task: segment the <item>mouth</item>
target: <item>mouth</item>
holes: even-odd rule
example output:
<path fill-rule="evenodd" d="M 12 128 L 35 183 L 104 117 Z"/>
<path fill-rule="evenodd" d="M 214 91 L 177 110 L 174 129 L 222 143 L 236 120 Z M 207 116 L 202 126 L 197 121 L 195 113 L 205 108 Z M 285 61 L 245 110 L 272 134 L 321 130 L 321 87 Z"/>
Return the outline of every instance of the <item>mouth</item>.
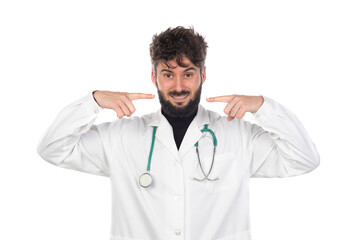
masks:
<path fill-rule="evenodd" d="M 173 96 L 175 95 L 171 95 L 170 94 L 171 98 L 173 98 L 175 102 L 184 102 L 187 98 L 189 95 L 190 94 L 183 94 L 185 95 Z"/>

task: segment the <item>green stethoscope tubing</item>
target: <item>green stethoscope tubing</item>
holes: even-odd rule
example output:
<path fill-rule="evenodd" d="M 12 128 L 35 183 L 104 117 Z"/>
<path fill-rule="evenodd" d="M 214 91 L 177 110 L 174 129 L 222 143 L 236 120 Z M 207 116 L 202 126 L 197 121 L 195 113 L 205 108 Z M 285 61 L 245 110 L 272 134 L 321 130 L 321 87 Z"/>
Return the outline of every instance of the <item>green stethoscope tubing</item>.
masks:
<path fill-rule="evenodd" d="M 196 151 L 200 167 L 204 177 L 203 179 L 193 178 L 191 179 L 198 181 L 205 181 L 203 180 L 215 181 L 219 179 L 219 178 L 212 179 L 208 177 L 210 174 L 212 170 L 215 157 L 216 148 L 217 144 L 217 139 L 214 133 L 211 129 L 208 128 L 208 124 L 205 124 L 203 129 L 201 131 L 202 133 L 206 132 L 210 133 L 213 139 L 213 146 L 214 144 L 213 152 L 213 156 L 210 168 L 208 173 L 206 175 L 205 173 L 202 166 L 199 153 L 198 145 L 198 141 L 195 143 Z M 154 126 L 153 129 L 151 146 L 147 165 L 147 172 L 141 175 L 139 180 L 141 180 L 139 182 L 142 187 L 147 187 L 151 184 L 152 180 L 152 178 L 149 172 L 150 172 L 151 161 L 153 153 L 155 138 L 157 127 L 158 126 Z"/>
<path fill-rule="evenodd" d="M 205 124 L 204 127 L 205 128 L 200 131 L 203 132 L 201 133 L 208 132 L 212 135 L 214 147 L 218 146 L 217 145 L 217 141 L 216 137 L 214 133 L 211 129 L 208 129 L 208 124 Z M 197 141 L 195 145 L 196 147 L 198 146 L 198 142 Z"/>
<path fill-rule="evenodd" d="M 216 148 L 217 144 L 217 140 L 215 135 L 213 131 L 210 129 L 208 129 L 208 124 L 205 124 L 204 129 L 201 130 L 202 133 L 207 132 L 209 132 L 211 135 L 213 139 L 213 145 L 214 145 L 211 164 L 210 168 L 207 174 L 205 172 L 203 168 L 201 163 L 199 151 L 198 146 L 198 140 L 195 145 L 196 149 L 197 156 L 200 168 L 204 176 L 205 177 L 201 179 L 195 178 L 191 178 L 194 180 L 198 181 L 202 181 L 206 180 L 213 181 L 219 180 L 219 178 L 218 177 L 213 179 L 209 178 L 209 176 L 212 170 L 215 158 Z"/>
<path fill-rule="evenodd" d="M 149 156 L 148 160 L 147 169 L 148 173 L 150 170 L 151 160 L 154 147 L 155 138 L 157 127 L 158 126 L 154 126 L 153 128 L 152 139 L 151 147 Z"/>

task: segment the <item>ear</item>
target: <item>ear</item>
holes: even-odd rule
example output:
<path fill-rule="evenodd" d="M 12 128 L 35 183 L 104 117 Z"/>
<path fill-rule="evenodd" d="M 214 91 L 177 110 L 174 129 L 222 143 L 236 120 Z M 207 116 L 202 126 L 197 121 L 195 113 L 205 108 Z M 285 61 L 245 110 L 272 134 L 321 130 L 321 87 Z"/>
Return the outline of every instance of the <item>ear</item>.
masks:
<path fill-rule="evenodd" d="M 206 78 L 206 68 L 205 66 L 202 72 L 202 77 L 201 75 L 202 79 L 202 84 L 205 82 Z"/>
<path fill-rule="evenodd" d="M 155 75 L 153 70 L 152 68 L 151 75 L 152 83 L 153 83 L 155 87 L 157 87 Z"/>

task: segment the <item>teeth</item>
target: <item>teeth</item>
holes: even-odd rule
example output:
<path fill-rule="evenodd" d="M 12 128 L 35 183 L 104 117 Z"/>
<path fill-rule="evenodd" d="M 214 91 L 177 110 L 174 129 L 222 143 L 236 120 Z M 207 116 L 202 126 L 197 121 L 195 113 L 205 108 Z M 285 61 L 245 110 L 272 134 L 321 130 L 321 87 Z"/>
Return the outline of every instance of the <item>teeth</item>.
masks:
<path fill-rule="evenodd" d="M 182 96 L 173 96 L 173 98 L 180 99 L 182 99 L 188 96 L 189 95 L 184 95 Z"/>

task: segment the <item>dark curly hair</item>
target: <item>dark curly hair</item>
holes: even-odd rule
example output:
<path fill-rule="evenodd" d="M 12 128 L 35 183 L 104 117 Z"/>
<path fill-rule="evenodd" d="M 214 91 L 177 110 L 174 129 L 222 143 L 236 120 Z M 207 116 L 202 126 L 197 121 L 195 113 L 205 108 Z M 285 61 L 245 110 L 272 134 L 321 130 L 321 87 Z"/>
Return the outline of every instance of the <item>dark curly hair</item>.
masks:
<path fill-rule="evenodd" d="M 174 28 L 168 28 L 166 31 L 162 32 L 158 35 L 154 35 L 152 39 L 152 43 L 150 45 L 150 53 L 153 69 L 155 75 L 156 77 L 156 69 L 159 62 L 163 62 L 168 68 L 174 68 L 169 65 L 168 61 L 175 59 L 178 65 L 182 67 L 188 67 L 182 63 L 183 55 L 184 55 L 196 66 L 200 68 L 200 72 L 202 72 L 205 65 L 205 62 L 207 50 L 207 44 L 204 37 L 195 32 L 193 27 L 187 29 L 181 26 Z"/>

